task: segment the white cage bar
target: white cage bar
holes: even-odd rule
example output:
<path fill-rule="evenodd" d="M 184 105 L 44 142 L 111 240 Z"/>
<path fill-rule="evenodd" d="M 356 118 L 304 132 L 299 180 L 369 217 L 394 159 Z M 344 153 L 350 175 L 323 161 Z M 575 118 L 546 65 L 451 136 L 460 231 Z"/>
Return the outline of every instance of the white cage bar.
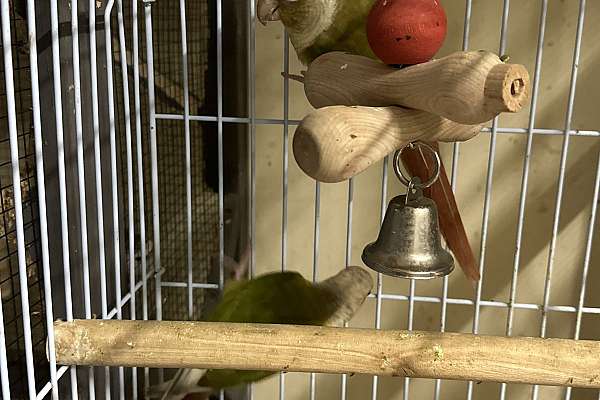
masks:
<path fill-rule="evenodd" d="M 144 17 L 138 19 L 138 1 L 132 0 L 132 38 L 126 37 L 123 2 L 110 0 L 103 10 L 105 54 L 99 53 L 95 0 L 88 2 L 88 29 L 80 27 L 78 0 L 71 1 L 70 32 L 74 82 L 63 82 L 61 66 L 58 1 L 52 0 L 50 4 L 51 41 L 58 168 L 58 186 L 65 310 L 57 311 L 68 320 L 74 319 L 73 302 L 83 301 L 86 319 L 94 318 L 91 302 L 99 300 L 102 319 L 149 319 L 153 303 L 157 320 L 163 319 L 163 287 L 185 291 L 187 315 L 193 317 L 194 290 L 222 290 L 225 282 L 225 242 L 223 124 L 240 124 L 247 127 L 249 137 L 248 154 L 250 263 L 249 274 L 254 276 L 256 240 L 256 126 L 274 125 L 281 127 L 282 151 L 280 270 L 288 270 L 289 226 L 289 130 L 301 122 L 290 117 L 290 47 L 287 32 L 282 34 L 282 118 L 258 118 L 256 114 L 256 53 L 255 0 L 248 0 L 247 115 L 226 115 L 224 107 L 223 56 L 223 8 L 233 5 L 216 0 L 216 54 L 211 55 L 211 62 L 216 64 L 217 78 L 216 115 L 200 115 L 190 108 L 190 94 L 186 0 L 178 0 L 179 10 L 184 114 L 157 113 L 155 100 L 153 9 L 154 0 L 142 0 Z M 573 116 L 586 14 L 586 0 L 580 0 L 564 126 L 560 128 L 536 127 L 544 44 L 549 0 L 538 0 L 540 9 L 530 111 L 526 127 L 502 127 L 498 118 L 482 130 L 490 139 L 479 253 L 481 278 L 472 298 L 450 297 L 448 278 L 444 277 L 439 296 L 418 295 L 416 281 L 410 282 L 406 293 L 386 293 L 382 275 L 378 273 L 373 299 L 374 328 L 381 329 L 384 301 L 407 302 L 407 328 L 412 331 L 416 319 L 415 308 L 420 304 L 440 304 L 439 331 L 447 331 L 448 305 L 468 306 L 473 310 L 472 333 L 479 333 L 482 308 L 507 310 L 505 336 L 513 336 L 515 311 L 528 310 L 540 313 L 539 337 L 547 337 L 548 313 L 567 313 L 575 316 L 573 339 L 580 339 L 582 320 L 585 315 L 600 315 L 600 308 L 585 305 L 600 191 L 600 155 L 594 170 L 594 185 L 585 244 L 584 260 L 576 304 L 553 304 L 550 300 L 570 140 L 574 138 L 599 139 L 600 130 L 573 130 Z M 100 380 L 104 382 L 105 399 L 117 394 L 120 399 L 144 397 L 138 390 L 138 381 L 148 388 L 152 370 L 118 367 L 116 379 L 106 366 L 103 377 L 95 376 L 93 368 L 57 367 L 54 355 L 53 322 L 56 311 L 53 305 L 47 214 L 42 125 L 41 120 L 35 1 L 27 0 L 32 115 L 35 144 L 41 259 L 45 301 L 45 324 L 48 339 L 49 381 L 37 388 L 31 333 L 19 164 L 19 142 L 15 106 L 14 72 L 9 0 L 1 0 L 2 35 L 7 112 L 15 212 L 24 351 L 29 399 L 62 398 L 68 394 L 75 399 L 84 394 L 94 399 Z M 543 302 L 517 302 L 523 233 L 534 140 L 537 135 L 563 137 L 550 245 L 544 282 Z M 510 288 L 508 301 L 484 298 L 483 290 L 497 135 L 526 135 Z M 158 159 L 159 121 L 182 121 L 185 135 L 186 278 L 183 282 L 162 280 Z M 218 282 L 195 282 L 193 271 L 192 189 L 196 178 L 192 172 L 191 123 L 216 124 L 218 144 Z M 69 238 L 70 211 L 67 206 L 67 188 L 63 120 L 72 114 L 75 121 L 79 203 L 79 238 Z M 321 221 L 321 183 L 314 184 L 314 220 L 305 223 L 312 225 L 312 280 L 319 280 Z M 107 96 L 110 137 L 110 184 L 102 177 L 99 97 Z M 120 199 L 118 185 L 116 112 L 123 112 L 126 159 L 126 189 Z M 350 178 L 347 189 L 344 256 L 346 265 L 352 261 L 355 180 Z M 69 240 L 81 243 L 83 300 L 73 295 Z M 0 326 L 0 380 L 3 400 L 11 399 L 6 348 L 6 333 L 3 322 Z M 94 300 L 90 275 L 90 237 L 97 237 L 98 261 L 100 274 L 98 298 Z M 499 53 L 506 51 L 510 0 L 502 0 Z M 380 223 L 384 216 L 388 200 L 388 160 L 386 156 L 381 169 Z M 147 77 L 147 98 L 143 98 L 140 71 L 139 26 L 144 21 L 145 73 Z M 462 50 L 468 50 L 472 19 L 472 0 L 465 0 Z M 94 156 L 94 195 L 85 192 L 85 159 Z M 82 93 L 91 91 L 91 126 L 84 126 L 82 119 Z M 73 84 L 75 110 L 65 112 L 60 88 Z M 454 144 L 451 182 L 454 191 L 460 178 L 458 167 L 461 146 Z M 307 375 L 306 386 L 311 400 L 318 398 L 316 374 Z M 111 205 L 110 232 L 104 232 L 106 198 L 102 196 L 109 189 Z M 90 51 L 86 61 L 81 60 L 80 46 L 83 33 L 89 34 Z M 278 383 L 278 399 L 285 399 L 289 381 L 281 372 Z M 128 68 L 128 38 L 132 43 L 133 88 L 130 92 Z M 371 382 L 371 399 L 381 398 L 380 379 L 373 375 Z M 349 377 L 343 374 L 340 378 L 340 398 L 349 397 Z M 97 221 L 87 220 L 87 207 L 91 197 L 97 205 Z M 84 153 L 84 132 L 89 130 L 93 138 L 93 154 Z M 123 233 L 118 223 L 125 214 L 128 231 L 125 248 L 119 244 Z M 81 64 L 90 62 L 90 86 L 83 85 Z M 152 237 L 154 252 L 151 267 L 147 262 L 146 237 Z M 122 84 L 123 103 L 118 106 L 114 84 L 118 79 Z M 444 382 L 437 379 L 432 394 L 434 399 L 440 399 Z M 135 230 L 140 230 L 139 249 L 141 260 L 137 271 Z M 403 387 L 403 399 L 410 399 L 410 378 L 405 377 Z M 474 397 L 474 382 L 467 382 L 464 389 L 468 400 Z M 144 164 L 150 164 L 150 187 L 144 185 Z M 146 137 L 150 145 L 149 160 L 145 160 L 142 147 Z M 145 214 L 152 212 L 152 233 L 147 232 Z M 147 210 L 144 201 L 148 187 L 151 191 L 151 210 Z M 129 291 L 125 294 L 121 288 L 122 274 L 128 278 Z M 507 383 L 500 384 L 500 399 L 507 399 Z M 114 260 L 106 260 L 105 245 L 112 247 Z M 100 59 L 106 59 L 106 72 L 96 69 Z M 539 386 L 532 386 L 531 399 L 539 398 Z M 114 275 L 114 293 L 109 293 L 111 270 Z M 116 16 L 117 39 L 110 28 Z M 571 388 L 565 388 L 564 400 L 572 397 Z M 164 371 L 157 370 L 158 382 L 164 381 Z M 154 282 L 154 300 L 149 287 L 151 278 Z M 149 129 L 144 132 L 142 121 L 148 121 Z M 142 313 L 135 312 L 140 299 Z M 100 85 L 105 73 L 107 87 Z M 4 321 L 3 307 L 0 307 L 0 320 Z M 248 398 L 254 398 L 251 384 Z M 120 66 L 113 55 L 119 53 Z M 120 78 L 114 70 L 120 68 Z"/>

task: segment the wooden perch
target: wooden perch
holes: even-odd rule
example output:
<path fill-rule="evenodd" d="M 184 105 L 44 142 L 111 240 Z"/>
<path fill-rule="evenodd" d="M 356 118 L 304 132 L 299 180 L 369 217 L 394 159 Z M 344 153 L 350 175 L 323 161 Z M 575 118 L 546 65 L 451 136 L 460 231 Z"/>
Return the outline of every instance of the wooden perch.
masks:
<path fill-rule="evenodd" d="M 468 140 L 480 132 L 482 125 L 461 125 L 436 115 L 420 111 L 396 107 L 331 106 L 316 110 L 306 116 L 297 128 L 293 140 L 293 148 L 295 159 L 302 170 L 311 177 L 319 181 L 331 183 L 345 180 L 356 175 L 397 149 L 415 140 L 451 142 Z"/>
<path fill-rule="evenodd" d="M 57 363 L 63 365 L 81 365 L 165 368 L 209 368 L 336 373 L 353 373 L 400 376 L 600 388 L 600 341 L 485 336 L 466 334 L 281 325 L 241 324 L 161 321 L 76 320 L 72 322 L 54 322 Z"/>
<path fill-rule="evenodd" d="M 504 64 L 496 54 L 484 51 L 457 52 L 443 58 L 402 69 L 398 69 L 369 58 L 340 52 L 334 52 L 323 54 L 311 63 L 305 77 L 305 93 L 310 103 L 316 108 L 334 105 L 384 106 L 397 105 L 427 111 L 464 124 L 479 124 L 490 120 L 502 112 L 517 112 L 526 104 L 529 94 L 529 74 L 524 66 L 516 64 Z"/>

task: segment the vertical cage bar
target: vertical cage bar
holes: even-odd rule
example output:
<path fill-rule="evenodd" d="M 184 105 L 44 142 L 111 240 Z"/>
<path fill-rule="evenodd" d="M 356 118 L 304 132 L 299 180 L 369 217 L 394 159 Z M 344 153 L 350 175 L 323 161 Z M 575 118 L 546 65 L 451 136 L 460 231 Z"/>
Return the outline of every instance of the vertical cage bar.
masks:
<path fill-rule="evenodd" d="M 547 309 L 549 304 L 551 289 L 551 281 L 556 252 L 556 245 L 558 238 L 558 231 L 560 219 L 567 159 L 570 140 L 570 133 L 575 97 L 581 45 L 585 16 L 585 12 L 586 0 L 580 0 L 576 36 L 575 46 L 572 65 L 570 85 L 563 140 L 560 164 L 559 168 L 558 187 L 555 202 L 555 208 L 551 240 L 549 250 L 547 269 L 545 279 L 542 316 L 540 327 L 540 337 L 545 337 L 547 328 Z M 539 385 L 534 385 L 532 391 L 532 399 L 537 400 L 539 393 Z"/>
<path fill-rule="evenodd" d="M 9 137 L 14 205 L 18 261 L 19 281 L 22 313 L 23 337 L 25 348 L 25 360 L 26 364 L 28 397 L 32 399 L 36 399 L 35 376 L 34 371 L 29 302 L 29 294 L 27 278 L 27 269 L 25 253 L 21 185 L 19 157 L 14 82 L 10 22 L 8 1 L 3 1 L 1 5 L 2 33 L 2 44 L 4 52 L 4 71 L 5 77 L 7 110 Z M 0 323 L 4 325 L 4 319 Z"/>
<path fill-rule="evenodd" d="M 187 297 L 188 319 L 193 319 L 193 288 L 192 284 L 193 278 L 192 231 L 192 188 L 191 165 L 191 151 L 189 109 L 189 86 L 188 63 L 187 34 L 187 29 L 185 5 L 185 0 L 179 0 L 180 10 L 181 40 L 182 73 L 184 100 L 184 120 L 185 142 L 185 159 L 186 181 L 186 223 L 187 245 L 187 270 L 188 274 L 187 285 Z"/>
<path fill-rule="evenodd" d="M 516 241 L 516 249 L 514 258 L 513 273 L 510 296 L 508 317 L 506 333 L 509 337 L 512 333 L 512 327 L 514 315 L 514 308 L 513 304 L 516 296 L 517 281 L 520 262 L 520 258 L 525 208 L 527 193 L 530 163 L 532 148 L 533 130 L 535 123 L 541 66 L 543 51 L 543 44 L 546 20 L 547 8 L 547 0 L 543 0 L 542 3 L 536 58 L 535 69 L 533 81 L 532 101 L 528 127 L 528 134 L 525 153 L 518 218 Z"/>
<path fill-rule="evenodd" d="M 354 183 L 354 178 L 350 178 L 348 182 L 348 190 L 347 213 L 347 230 L 346 234 L 345 255 L 345 262 L 346 266 L 349 266 L 351 262 L 352 250 L 352 231 L 353 209 Z M 342 374 L 341 379 L 341 400 L 347 400 L 347 392 L 348 378 L 347 374 Z M 344 322 L 344 327 L 348 326 L 348 322 Z"/>
<path fill-rule="evenodd" d="M 283 92 L 283 135 L 282 186 L 282 226 L 281 249 L 281 270 L 285 272 L 287 265 L 287 226 L 288 204 L 288 164 L 289 154 L 288 150 L 289 142 L 289 38 L 287 30 L 284 27 L 283 48 Z M 282 400 L 285 398 L 285 373 L 279 372 L 279 399 Z"/>
<path fill-rule="evenodd" d="M 128 241 L 129 263 L 130 304 L 129 305 L 131 319 L 136 319 L 136 291 L 135 270 L 134 205 L 133 182 L 133 164 L 132 145 L 131 116 L 129 90 L 129 82 L 123 8 L 123 0 L 117 0 L 117 17 L 119 40 L 119 46 L 123 92 L 123 99 L 125 130 L 126 144 L 127 193 L 128 221 Z M 132 393 L 133 399 L 137 399 L 137 369 L 132 367 Z M 114 215 L 115 230 L 118 232 L 119 228 L 118 219 L 118 210 Z M 121 398 L 124 398 L 124 382 L 122 380 L 120 390 Z M 118 241 L 116 239 L 115 250 L 116 255 L 118 255 L 117 247 Z M 113 184 L 113 190 L 116 191 L 116 184 Z M 113 211 L 119 209 L 119 207 L 113 207 Z M 119 296 L 117 301 L 121 302 L 121 297 Z M 122 374 L 122 369 L 120 369 L 118 374 Z M 116 177 L 116 168 L 115 168 L 114 176 Z M 116 256 L 119 260 L 121 256 Z M 116 160 L 114 166 L 116 166 Z"/>
<path fill-rule="evenodd" d="M 475 300 L 475 307 L 472 333 L 477 334 L 479 330 L 479 322 L 481 306 L 481 298 L 485 267 L 487 244 L 489 217 L 491 203 L 491 195 L 493 183 L 493 178 L 498 122 L 498 117 L 494 117 L 492 125 L 486 182 L 486 190 L 485 194 L 480 251 L 480 267 L 479 265 L 480 279 L 477 285 Z M 507 30 L 510 4 L 510 0 L 504 0 L 501 24 L 501 33 L 500 38 L 499 53 L 503 54 L 506 48 L 506 34 Z M 469 381 L 467 388 L 467 399 L 472 400 L 474 384 L 473 381 Z"/>
<path fill-rule="evenodd" d="M 409 300 L 408 309 L 408 317 L 407 328 L 409 331 L 413 330 L 414 320 L 414 306 L 415 302 L 414 299 L 416 287 L 416 280 L 412 279 L 411 278 L 409 286 L 409 291 L 408 302 Z M 410 377 L 404 377 L 403 395 L 403 399 L 408 400 L 410 391 Z M 421 155 L 424 159 L 421 149 L 419 149 Z M 446 300 L 442 300 L 443 306 L 444 306 Z M 448 276 L 443 277 L 448 279 Z M 445 310 L 442 312 L 445 313 Z M 410 188 L 407 190 L 411 190 Z"/>
<path fill-rule="evenodd" d="M 469 48 L 470 30 L 470 25 L 472 13 L 472 0 L 465 0 L 465 13 L 463 29 L 463 41 L 462 50 L 465 51 Z"/>
<path fill-rule="evenodd" d="M 82 254 L 82 259 L 84 299 L 84 310 L 86 319 L 91 318 L 91 305 L 90 292 L 88 251 L 86 206 L 83 143 L 82 111 L 81 104 L 81 87 L 80 72 L 79 49 L 78 14 L 78 0 L 71 0 L 71 26 L 74 82 L 75 116 L 77 151 L 77 164 L 79 192 L 80 222 Z"/>
<path fill-rule="evenodd" d="M 288 204 L 288 166 L 289 154 L 288 150 L 289 140 L 289 38 L 287 30 L 284 30 L 284 34 L 283 41 L 284 45 L 283 52 L 283 68 L 284 72 L 283 87 L 284 91 L 283 98 L 283 158 L 282 166 L 283 170 L 282 191 L 282 220 L 281 259 L 281 270 L 285 272 L 287 264 L 287 226 Z"/>
<path fill-rule="evenodd" d="M 41 129 L 40 102 L 38 68 L 36 23 L 35 12 L 35 0 L 27 0 L 27 16 L 29 44 L 30 73 L 31 79 L 33 124 L 35 144 L 36 174 L 38 194 L 40 234 L 45 307 L 48 357 L 52 400 L 58 400 L 59 394 L 57 379 L 57 372 L 55 352 L 53 306 L 51 278 L 49 258 L 45 180 L 44 171 L 43 146 Z M 0 333 L 2 340 L 0 344 L 0 352 L 4 350 L 3 323 Z M 6 371 L 6 365 L 0 360 L 0 370 Z M 0 308 L 0 321 L 4 321 L 1 306 Z M 6 385 L 8 390 L 8 381 L 2 380 L 2 386 Z"/>
<path fill-rule="evenodd" d="M 0 323 L 0 384 L 1 382 L 0 388 L 2 395 L 2 400 L 11 400 L 10 383 L 8 373 L 7 359 L 6 346 L 6 339 L 4 327 L 4 316 L 2 303 L 1 299 L 2 297 L 0 295 L 0 321 L 3 323 Z M 4 7 L 2 4 L 2 10 Z"/>
<path fill-rule="evenodd" d="M 386 156 L 383 161 L 382 172 L 382 184 L 380 204 L 380 225 L 381 225 L 385 216 L 387 205 L 387 195 L 388 173 L 388 164 L 389 156 Z M 376 306 L 375 325 L 375 329 L 380 329 L 381 325 L 382 293 L 383 295 L 383 277 L 381 273 L 377 273 L 376 294 Z M 376 400 L 378 392 L 378 376 L 374 375 L 372 379 L 372 400 Z"/>
<path fill-rule="evenodd" d="M 408 298 L 409 303 L 408 308 L 408 324 L 407 328 L 409 331 L 413 330 L 414 316 L 414 300 L 416 285 L 416 281 L 413 279 L 411 279 L 409 289 L 409 300 Z M 409 400 L 410 379 L 409 377 L 404 377 L 403 398 L 405 400 Z"/>
<path fill-rule="evenodd" d="M 463 30 L 463 39 L 462 50 L 467 51 L 469 45 L 470 23 L 472 11 L 472 0 L 466 0 Z M 445 332 L 446 326 L 447 304 L 449 276 L 445 276 L 443 280 L 440 319 L 440 332 Z M 456 141 L 453 145 L 452 167 L 451 178 L 451 187 L 453 192 L 456 192 L 458 172 L 458 164 L 460 152 L 460 143 Z M 442 379 L 436 379 L 434 390 L 434 399 L 439 400 L 441 391 Z"/>
<path fill-rule="evenodd" d="M 256 230 L 255 211 L 255 199 L 256 195 L 255 174 L 255 141 L 256 119 L 255 95 L 256 89 L 255 77 L 256 63 L 256 46 L 255 42 L 256 34 L 256 9 L 254 0 L 249 0 L 249 16 L 250 20 L 248 24 L 249 33 L 248 36 L 248 58 L 247 62 L 248 66 L 248 102 L 250 122 L 248 147 L 249 171 L 249 184 L 250 188 L 249 209 L 249 230 L 248 234 L 250 245 L 249 276 L 251 279 L 254 275 L 255 255 L 255 234 Z M 247 396 L 249 400 L 253 400 L 254 396 L 253 384 L 251 382 L 247 387 Z"/>
<path fill-rule="evenodd" d="M 224 285 L 224 203 L 223 180 L 223 77 L 223 68 L 222 64 L 223 60 L 222 51 L 223 51 L 222 38 L 222 0 L 216 0 L 216 18 L 217 70 L 217 123 L 218 145 L 218 196 L 219 218 L 218 228 L 219 240 L 219 288 L 222 292 Z M 224 400 L 224 390 L 220 390 L 219 399 Z"/>
<path fill-rule="evenodd" d="M 217 22 L 217 98 L 217 114 L 218 136 L 218 160 L 219 192 L 218 200 L 219 210 L 219 223 L 218 227 L 219 235 L 219 289 L 222 290 L 224 285 L 224 224 L 223 220 L 224 216 L 223 191 L 223 114 L 223 109 L 222 55 L 222 5 L 221 0 L 217 0 L 216 14 Z"/>
<path fill-rule="evenodd" d="M 523 171 L 521 186 L 519 205 L 515 251 L 513 265 L 513 273 L 511 283 L 506 330 L 506 335 L 511 337 L 513 328 L 514 314 L 515 310 L 514 303 L 516 299 L 516 295 L 518 280 L 518 275 L 520 264 L 521 248 L 525 215 L 525 209 L 527 196 L 531 154 L 532 153 L 533 133 L 537 109 L 537 104 L 542 60 L 548 2 L 547 0 L 542 0 L 535 65 L 533 80 L 532 98 L 529 118 L 527 139 L 525 151 Z M 507 384 L 502 382 L 500 390 L 500 399 L 504 400 L 506 397 Z"/>
<path fill-rule="evenodd" d="M 90 283 L 89 256 L 88 250 L 86 200 L 85 177 L 82 116 L 79 47 L 78 12 L 78 0 L 72 0 L 71 5 L 71 26 L 74 88 L 76 140 L 77 144 L 77 164 L 79 195 L 79 200 L 82 268 L 83 276 L 84 306 L 85 319 L 89 319 L 92 317 L 91 306 Z M 88 392 L 91 400 L 95 398 L 95 391 L 94 382 L 95 380 L 93 367 L 88 367 Z"/>
<path fill-rule="evenodd" d="M 148 107 L 150 135 L 151 177 L 152 199 L 154 265 L 155 283 L 155 293 L 156 315 L 156 320 L 162 320 L 162 303 L 160 249 L 160 229 L 159 206 L 159 193 L 157 149 L 155 96 L 154 77 L 154 63 L 152 25 L 152 1 L 145 1 L 144 4 L 146 45 L 146 49 L 148 92 Z M 159 383 L 164 382 L 164 373 L 163 369 L 158 369 L 158 376 Z"/>
<path fill-rule="evenodd" d="M 440 332 L 445 332 L 446 328 L 447 305 L 448 291 L 448 276 L 443 277 L 442 292 L 441 304 L 440 321 Z M 440 398 L 441 388 L 442 379 L 436 379 L 434 389 L 434 399 L 437 400 Z M 452 180 L 452 188 L 455 192 L 455 182 L 456 181 Z M 454 168 L 452 174 L 454 178 Z"/>
<path fill-rule="evenodd" d="M 582 275 L 581 282 L 580 293 L 577 308 L 576 321 L 574 337 L 575 340 L 579 340 L 583 313 L 583 307 L 585 303 L 585 297 L 592 247 L 594 236 L 594 229 L 599 198 L 600 186 L 600 153 L 597 163 L 593 197 L 588 226 L 588 230 Z M 565 400 L 569 400 L 571 397 L 572 387 L 567 387 L 565 393 Z"/>
<path fill-rule="evenodd" d="M 146 244 L 144 178 L 141 121 L 140 82 L 139 57 L 139 41 L 138 18 L 138 0 L 132 0 L 132 36 L 133 50 L 134 102 L 135 120 L 136 142 L 136 157 L 138 188 L 138 199 L 140 234 L 141 272 L 142 276 L 142 320 L 148 320 L 148 305 Z M 144 367 L 144 391 L 149 387 L 149 369 Z"/>
<path fill-rule="evenodd" d="M 250 193 L 249 212 L 250 220 L 249 227 L 250 249 L 251 250 L 249 274 L 250 278 L 254 275 L 255 259 L 255 246 L 256 224 L 255 216 L 256 212 L 256 206 L 255 202 L 256 194 L 256 166 L 255 159 L 256 149 L 255 145 L 256 121 L 256 84 L 255 80 L 256 76 L 256 13 L 255 0 L 248 0 L 250 13 L 248 47 L 248 80 L 249 84 L 248 99 L 250 121 L 249 142 L 249 159 L 250 163 L 249 168 Z"/>
<path fill-rule="evenodd" d="M 575 50 L 573 60 L 567 112 L 565 124 L 564 136 L 559 171 L 558 187 L 556 199 L 556 203 L 550 248 L 548 262 L 544 293 L 544 300 L 543 305 L 545 309 L 548 306 L 550 294 L 551 276 L 553 269 L 560 216 L 561 209 L 567 158 L 570 139 L 570 128 L 572 119 L 577 77 L 579 66 L 579 60 L 585 10 L 585 0 L 581 0 L 577 29 Z M 541 338 L 545 336 L 547 324 L 547 312 L 543 309 L 541 328 Z"/>
<path fill-rule="evenodd" d="M 114 253 L 114 266 L 116 309 L 116 319 L 122 319 L 122 309 L 121 302 L 122 298 L 121 281 L 121 269 L 119 245 L 119 214 L 117 185 L 116 136 L 115 113 L 115 106 L 113 76 L 112 35 L 111 34 L 111 14 L 114 4 L 114 0 L 109 0 L 106 6 L 104 14 L 107 72 L 108 119 L 110 143 L 111 184 L 112 204 L 113 245 Z M 118 367 L 119 399 L 124 400 L 124 371 L 123 367 Z M 129 105 L 125 102 L 124 100 L 124 104 Z"/>
<path fill-rule="evenodd" d="M 3 321 L 0 324 L 0 384 L 1 382 L 0 388 L 2 395 L 2 400 L 11 400 L 10 383 L 8 373 L 7 359 L 6 346 L 6 339 L 4 327 L 4 317 L 2 303 L 0 296 L 0 321 Z"/>
<path fill-rule="evenodd" d="M 251 252 L 249 274 L 251 278 L 254 274 L 255 250 L 255 195 L 256 191 L 255 180 L 255 140 L 256 118 L 256 101 L 255 97 L 256 89 L 256 84 L 255 80 L 256 74 L 256 9 L 254 0 L 249 0 L 250 20 L 248 24 L 249 30 L 248 41 L 248 58 L 247 62 L 248 66 L 248 100 L 250 123 L 249 157 L 250 163 L 249 176 L 251 191 L 249 206 L 250 210 L 249 215 L 250 216 L 249 233 L 251 248 Z"/>
<path fill-rule="evenodd" d="M 59 43 L 58 24 L 59 26 L 57 0 L 52 0 L 50 4 L 53 74 L 55 116 L 56 126 L 58 166 L 59 194 L 60 201 L 61 225 L 62 251 L 63 264 L 66 318 L 69 321 L 73 319 L 70 267 L 68 220 L 66 193 L 64 143 L 62 112 L 62 102 L 61 87 L 60 64 Z M 73 399 L 78 399 L 76 367 L 71 365 L 70 370 L 71 394 Z"/>
<path fill-rule="evenodd" d="M 92 118 L 94 142 L 95 176 L 96 201 L 97 205 L 98 245 L 100 277 L 101 317 L 105 320 L 108 316 L 107 286 L 106 275 L 105 242 L 104 233 L 104 213 L 102 192 L 102 174 L 100 140 L 99 112 L 98 95 L 97 51 L 96 48 L 96 0 L 90 0 L 89 7 L 89 27 L 90 49 L 91 95 L 92 93 Z M 110 368 L 104 367 L 105 389 L 105 397 L 110 400 Z"/>
<path fill-rule="evenodd" d="M 69 261 L 68 232 L 66 194 L 65 169 L 63 128 L 62 115 L 62 98 L 60 89 L 61 85 L 58 35 L 58 17 L 57 4 L 56 0 L 51 0 L 51 9 L 52 39 L 53 67 L 53 72 L 55 97 L 55 117 L 57 128 L 57 142 L 59 163 L 58 164 L 58 169 L 60 192 L 61 216 L 61 228 L 64 276 L 65 282 L 66 312 L 67 320 L 73 320 L 70 269 Z"/>
<path fill-rule="evenodd" d="M 320 230 L 320 200 L 321 186 L 320 182 L 316 181 L 315 184 L 314 225 L 313 257 L 313 269 L 312 273 L 313 277 L 313 282 L 317 282 L 318 270 L 319 252 Z M 316 396 L 316 374 L 311 372 L 309 380 L 310 396 L 309 395 L 310 400 L 314 400 Z"/>

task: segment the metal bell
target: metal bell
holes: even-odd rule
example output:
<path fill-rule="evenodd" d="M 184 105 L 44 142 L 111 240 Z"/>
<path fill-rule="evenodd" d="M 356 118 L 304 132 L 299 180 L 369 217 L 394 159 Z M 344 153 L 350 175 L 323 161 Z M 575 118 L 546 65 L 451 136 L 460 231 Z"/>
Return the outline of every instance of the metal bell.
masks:
<path fill-rule="evenodd" d="M 408 180 L 398 171 L 401 181 L 406 182 L 409 189 L 407 194 L 394 197 L 389 204 L 377 240 L 363 248 L 362 259 L 365 264 L 374 270 L 390 276 L 417 279 L 428 279 L 448 275 L 454 268 L 454 263 L 452 255 L 442 248 L 439 227 L 437 208 L 434 201 L 423 196 L 422 188 L 431 184 L 437 177 L 432 178 L 429 182 L 422 184 L 416 176 Z M 395 159 L 399 160 L 400 151 Z"/>

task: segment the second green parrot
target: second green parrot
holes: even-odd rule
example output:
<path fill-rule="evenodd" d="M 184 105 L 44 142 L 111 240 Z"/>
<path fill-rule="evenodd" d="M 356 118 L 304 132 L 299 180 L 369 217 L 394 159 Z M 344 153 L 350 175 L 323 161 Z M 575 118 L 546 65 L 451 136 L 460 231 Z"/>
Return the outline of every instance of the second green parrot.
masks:
<path fill-rule="evenodd" d="M 250 280 L 231 281 L 226 287 L 221 300 L 205 320 L 214 322 L 293 324 L 304 325 L 339 325 L 350 320 L 366 299 L 373 287 L 373 281 L 370 274 L 361 267 L 349 266 L 330 278 L 317 283 L 309 282 L 298 273 L 290 271 L 266 274 Z M 162 393 L 157 386 L 151 391 L 154 395 L 161 393 L 163 397 L 152 397 L 172 400 L 182 399 L 189 393 L 205 393 L 207 397 L 212 391 L 257 381 L 275 373 L 266 371 L 219 370 L 180 370 L 173 380 L 160 385 Z"/>
<path fill-rule="evenodd" d="M 287 28 L 291 42 L 301 62 L 307 65 L 320 55 L 332 51 L 343 51 L 372 58 L 376 58 L 367 40 L 366 27 L 366 20 L 375 0 L 257 0 L 257 18 L 264 24 L 268 21 L 280 20 Z"/>

